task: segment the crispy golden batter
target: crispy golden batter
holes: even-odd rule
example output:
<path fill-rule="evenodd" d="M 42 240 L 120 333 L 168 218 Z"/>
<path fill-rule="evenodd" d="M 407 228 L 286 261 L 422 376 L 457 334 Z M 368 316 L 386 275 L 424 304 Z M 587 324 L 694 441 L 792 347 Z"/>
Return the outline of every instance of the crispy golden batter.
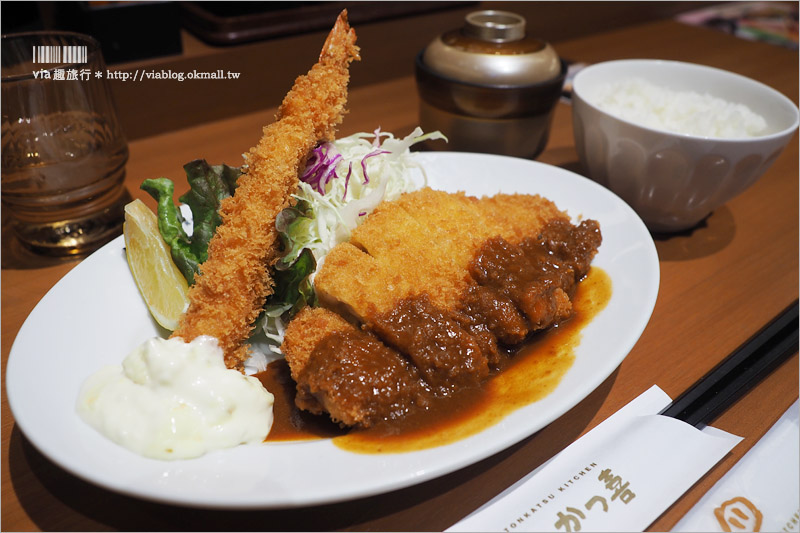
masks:
<path fill-rule="evenodd" d="M 277 237 L 274 224 L 277 214 L 289 204 L 290 196 L 297 189 L 299 171 L 313 148 L 320 140 L 334 140 L 336 127 L 341 123 L 345 110 L 350 63 L 360 58 L 355 33 L 348 25 L 346 11 L 342 11 L 325 43 L 319 60 L 305 76 L 299 77 L 279 108 L 276 122 L 265 127 L 260 142 L 245 155 L 246 171 L 239 179 L 236 194 L 222 203 L 220 211 L 223 220 L 209 244 L 209 258 L 200 267 L 200 272 L 189 292 L 190 305 L 173 335 L 188 341 L 200 335 L 216 336 L 225 354 L 226 365 L 232 368 L 239 367 L 249 357 L 245 341 L 251 334 L 254 322 L 273 288 L 269 268 L 278 260 Z"/>
<path fill-rule="evenodd" d="M 409 281 L 418 293 L 420 287 L 424 287 L 434 304 L 445 308 L 453 307 L 469 283 L 469 276 L 465 269 L 453 261 L 448 254 L 430 253 L 440 246 L 433 235 L 396 202 L 383 202 L 368 216 L 369 223 L 362 224 L 352 232 L 350 243 L 362 249 L 387 270 L 399 274 L 401 278 Z"/>
<path fill-rule="evenodd" d="M 492 218 L 480 211 L 472 202 L 478 199 L 468 197 L 462 192 L 452 194 L 442 191 L 426 188 L 402 196 L 396 201 L 409 215 L 420 223 L 437 243 L 444 255 L 450 258 L 460 269 L 465 270 L 475 253 L 486 240 L 500 234 L 500 229 Z"/>
<path fill-rule="evenodd" d="M 398 300 L 414 295 L 414 288 L 410 281 L 404 278 L 400 273 L 381 264 L 375 258 L 348 242 L 343 242 L 334 247 L 326 256 L 322 267 L 317 271 L 314 281 L 315 291 L 321 305 L 336 311 L 346 317 L 365 322 L 367 317 L 389 311 Z"/>
<path fill-rule="evenodd" d="M 487 216 L 491 218 L 500 230 L 498 234 L 506 240 L 513 243 L 520 243 L 525 237 L 536 236 L 547 223 L 553 220 L 558 219 L 569 221 L 569 216 L 564 212 L 558 209 L 553 202 L 538 195 L 512 194 L 498 194 L 475 202 L 476 206 Z"/>
<path fill-rule="evenodd" d="M 293 379 L 297 380 L 299 372 L 305 368 L 313 350 L 324 337 L 332 333 L 355 331 L 356 327 L 337 314 L 327 309 L 320 307 L 304 307 L 293 319 L 288 325 L 282 349 L 285 353 L 287 361 L 289 361 Z"/>

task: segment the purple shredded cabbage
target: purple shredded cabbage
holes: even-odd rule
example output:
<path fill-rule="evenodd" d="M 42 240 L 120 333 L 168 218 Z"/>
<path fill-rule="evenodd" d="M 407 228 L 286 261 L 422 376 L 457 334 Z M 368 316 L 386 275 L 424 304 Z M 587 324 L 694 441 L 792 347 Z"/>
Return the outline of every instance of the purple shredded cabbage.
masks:
<path fill-rule="evenodd" d="M 376 149 L 369 153 L 364 156 L 361 161 L 361 165 L 364 177 L 364 184 L 368 184 L 370 180 L 369 179 L 366 166 L 367 159 L 374 156 L 391 152 L 384 150 Z"/>
<path fill-rule="evenodd" d="M 330 143 L 322 143 L 315 147 L 309 157 L 304 170 L 300 178 L 303 182 L 307 183 L 320 194 L 325 195 L 327 185 L 331 180 L 339 178 L 335 168 L 343 155 L 336 153 Z M 377 148 L 366 155 L 361 159 L 361 165 L 364 176 L 364 185 L 370 182 L 367 172 L 366 161 L 370 157 L 391 152 L 380 149 L 380 127 L 374 131 L 375 137 L 373 144 Z M 345 181 L 345 190 L 343 202 L 346 196 L 350 178 L 352 173 L 352 164 L 351 162 Z"/>
<path fill-rule="evenodd" d="M 332 179 L 339 178 L 335 171 L 338 161 L 342 158 L 341 154 L 334 153 L 330 143 L 323 143 L 314 148 L 307 162 L 306 167 L 300 179 L 312 186 L 315 190 L 321 194 L 325 194 L 325 188 Z"/>
<path fill-rule="evenodd" d="M 348 189 L 349 183 L 350 178 L 352 174 L 352 161 L 349 165 L 348 172 L 345 178 L 345 180 L 344 193 L 342 197 L 342 201 L 345 201 Z"/>

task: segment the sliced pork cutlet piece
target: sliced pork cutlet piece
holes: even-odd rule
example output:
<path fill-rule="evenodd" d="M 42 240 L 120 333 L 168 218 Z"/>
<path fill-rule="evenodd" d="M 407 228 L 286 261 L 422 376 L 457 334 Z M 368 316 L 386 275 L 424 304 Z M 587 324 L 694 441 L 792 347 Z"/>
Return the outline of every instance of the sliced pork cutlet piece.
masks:
<path fill-rule="evenodd" d="M 429 300 L 425 307 L 434 306 L 450 315 L 457 310 L 464 295 L 477 286 L 465 267 L 456 263 L 443 249 L 444 243 L 438 239 L 396 202 L 384 202 L 372 213 L 367 221 L 353 231 L 349 242 L 364 250 L 388 269 L 401 272 L 403 278 L 412 282 L 416 294 L 425 294 Z M 463 326 L 472 334 L 491 365 L 496 365 L 501 357 L 495 337 L 491 335 L 483 324 L 477 325 L 474 320 L 456 314 L 450 317 L 461 321 Z"/>
<path fill-rule="evenodd" d="M 465 269 L 480 247 L 488 238 L 498 235 L 501 229 L 493 220 L 475 208 L 472 201 L 462 193 L 450 193 L 424 188 L 417 191 L 405 194 L 395 201 L 401 207 L 427 231 L 432 239 L 436 241 L 442 254 L 447 256 L 460 268 Z"/>
<path fill-rule="evenodd" d="M 454 194 L 425 188 L 403 195 L 395 202 L 412 216 L 437 243 L 442 254 L 450 257 L 456 267 L 468 273 L 470 265 L 485 243 L 490 239 L 502 233 L 503 229 L 487 211 L 480 209 L 478 199 L 459 193 Z M 493 364 L 497 363 L 500 356 L 496 340 L 509 345 L 521 342 L 529 332 L 526 320 L 509 297 L 500 293 L 493 287 L 482 287 L 471 277 L 471 281 L 463 293 L 458 308 L 470 330 L 481 340 Z"/>
<path fill-rule="evenodd" d="M 548 223 L 555 220 L 561 220 L 569 222 L 570 218 L 551 201 L 538 195 L 514 194 L 500 194 L 475 200 L 475 205 L 501 229 L 498 235 L 504 238 L 508 242 L 516 244 L 527 238 L 535 238 Z"/>
<path fill-rule="evenodd" d="M 296 406 L 314 413 L 328 412 L 334 421 L 347 426 L 369 427 L 379 421 L 399 419 L 415 407 L 425 407 L 431 393 L 415 367 L 403 356 L 386 345 L 373 335 L 348 322 L 338 315 L 324 308 L 304 308 L 288 325 L 282 347 L 297 385 Z"/>
<path fill-rule="evenodd" d="M 425 293 L 399 301 L 389 312 L 374 316 L 369 326 L 382 340 L 406 354 L 419 370 L 428 384 L 440 395 L 466 387 L 476 386 L 489 376 L 489 361 L 479 341 L 464 325 L 453 312 L 433 305 Z"/>
<path fill-rule="evenodd" d="M 499 364 L 502 358 L 503 350 L 499 347 L 498 342 L 506 346 L 512 346 L 520 343 L 525 340 L 530 331 L 527 320 L 517 308 L 511 299 L 493 287 L 483 286 L 473 283 L 462 296 L 458 308 L 462 321 L 473 335 L 481 341 L 481 346 L 488 355 L 490 364 L 495 365 Z"/>
<path fill-rule="evenodd" d="M 555 219 L 546 223 L 535 238 L 525 238 L 520 244 L 513 244 L 500 237 L 490 240 L 480 254 L 470 266 L 470 273 L 481 286 L 490 287 L 509 297 L 527 318 L 532 330 L 544 329 L 569 317 L 572 312 L 571 298 L 578 283 L 588 272 L 590 263 L 602 241 L 599 226 L 595 220 L 584 220 L 577 227 L 564 219 Z"/>
<path fill-rule="evenodd" d="M 512 301 L 514 305 L 525 317 L 531 331 L 542 329 L 570 316 L 573 306 L 563 286 L 568 278 L 572 278 L 572 271 L 564 272 L 550 263 L 542 246 L 531 246 L 524 251 L 520 245 L 513 245 L 501 237 L 495 237 L 486 242 L 480 253 L 471 264 L 469 268 L 470 273 L 481 287 L 492 290 Z"/>
<path fill-rule="evenodd" d="M 290 368 L 292 378 L 297 380 L 299 372 L 305 368 L 313 350 L 325 336 L 333 333 L 346 332 L 356 327 L 338 314 L 326 309 L 317 307 L 304 307 L 292 318 L 286 329 L 281 349 Z"/>
<path fill-rule="evenodd" d="M 567 221 L 554 221 L 546 226 L 542 233 L 541 238 L 546 249 L 555 257 L 573 269 L 576 282 L 588 274 L 592 262 L 602 242 L 602 235 L 598 221 L 589 219 L 581 221 L 576 227 Z"/>
<path fill-rule="evenodd" d="M 450 242 L 437 236 L 410 214 L 408 210 L 396 202 L 383 203 L 371 216 L 367 222 L 354 231 L 350 241 L 362 247 L 388 267 L 402 270 L 404 278 L 412 280 L 417 294 L 426 294 L 427 300 L 406 303 L 405 311 L 396 308 L 395 313 L 411 312 L 410 307 L 437 323 L 439 340 L 434 344 L 446 352 L 453 349 L 448 338 L 461 336 L 460 329 L 466 329 L 475 340 L 491 366 L 498 365 L 501 356 L 496 337 L 487 328 L 484 321 L 477 321 L 462 312 L 461 303 L 465 294 L 477 287 L 466 268 L 450 255 Z M 415 353 L 426 352 L 416 360 L 424 359 L 440 378 L 437 383 L 457 383 L 462 377 L 469 376 L 469 382 L 485 377 L 482 357 L 478 368 L 474 366 L 476 359 L 470 356 L 462 360 L 463 364 L 456 368 L 447 365 L 459 362 L 445 359 L 420 341 L 416 341 Z M 411 331 L 387 330 L 381 334 L 395 342 L 411 342 Z M 447 194 L 429 191 L 407 193 L 413 197 L 427 195 L 434 201 L 449 198 Z M 459 339 L 460 350 L 472 350 Z M 419 330 L 417 335 L 423 337 L 433 332 Z M 458 206 L 459 198 L 452 205 Z"/>
<path fill-rule="evenodd" d="M 339 244 L 330 251 L 315 277 L 314 284 L 320 305 L 353 318 L 374 332 L 390 346 L 407 356 L 419 370 L 426 381 L 435 390 L 444 392 L 466 384 L 479 384 L 488 374 L 488 359 L 474 336 L 460 324 L 451 310 L 435 306 L 421 288 L 404 277 L 404 269 L 396 265 L 385 264 L 348 242 Z M 412 313 L 423 312 L 429 322 L 423 327 Z M 392 228 L 385 228 L 390 241 L 395 238 L 390 235 Z"/>
<path fill-rule="evenodd" d="M 472 281 L 466 269 L 456 263 L 447 253 L 443 253 L 440 242 L 404 209 L 395 202 L 384 202 L 372 212 L 366 222 L 353 231 L 349 242 L 365 251 L 384 267 L 400 273 L 403 278 L 411 282 L 416 293 L 423 292 L 429 296 L 431 303 L 446 309 L 453 309 L 461 295 Z"/>
<path fill-rule="evenodd" d="M 571 316 L 572 308 L 570 297 L 578 280 L 573 264 L 565 259 L 574 247 L 591 246 L 578 244 L 572 236 L 573 227 L 568 216 L 551 201 L 538 195 L 512 194 L 499 194 L 478 199 L 467 197 L 474 207 L 500 228 L 498 236 L 486 242 L 469 266 L 470 275 L 483 287 L 491 289 L 500 295 L 497 301 L 507 301 L 501 297 L 509 298 L 526 319 L 531 332 L 546 328 Z M 498 314 L 493 306 L 483 306 L 481 318 L 491 321 Z M 554 247 L 560 247 L 562 256 L 554 255 Z M 552 236 L 545 239 L 545 233 Z"/>
<path fill-rule="evenodd" d="M 411 283 L 402 277 L 399 272 L 394 272 L 382 265 L 373 257 L 348 242 L 344 242 L 334 247 L 326 256 L 314 279 L 314 285 L 319 304 L 359 323 L 369 323 L 370 317 L 386 312 L 392 308 L 396 302 L 413 294 Z"/>
<path fill-rule="evenodd" d="M 289 366 L 292 379 L 298 384 L 295 404 L 300 408 L 319 415 L 327 410 L 309 393 L 308 388 L 299 386 L 299 375 L 305 368 L 314 349 L 322 340 L 326 336 L 333 333 L 350 331 L 354 326 L 339 315 L 321 308 L 305 307 L 292 319 L 286 329 L 281 349 Z"/>
<path fill-rule="evenodd" d="M 477 202 L 478 207 L 502 228 L 500 236 L 510 243 L 522 245 L 523 252 L 531 256 L 533 261 L 541 261 L 542 251 L 536 248 L 544 245 L 544 251 L 573 271 L 574 279 L 570 286 L 587 275 L 591 263 L 602 241 L 599 224 L 592 220 L 585 220 L 576 226 L 572 224 L 569 215 L 560 209 L 550 200 L 537 195 L 511 194 L 499 194 L 482 198 Z"/>

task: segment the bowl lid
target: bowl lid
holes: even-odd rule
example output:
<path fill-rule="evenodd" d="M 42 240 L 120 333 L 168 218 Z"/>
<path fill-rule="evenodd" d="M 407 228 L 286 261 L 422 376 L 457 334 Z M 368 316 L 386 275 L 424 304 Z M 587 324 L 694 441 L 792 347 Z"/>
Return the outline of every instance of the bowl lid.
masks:
<path fill-rule="evenodd" d="M 448 31 L 434 39 L 423 52 L 423 62 L 434 72 L 459 81 L 493 85 L 527 85 L 553 79 L 559 75 L 560 63 L 557 54 L 549 44 L 526 34 L 524 17 L 507 11 L 485 10 L 470 13 L 466 16 L 463 27 Z"/>

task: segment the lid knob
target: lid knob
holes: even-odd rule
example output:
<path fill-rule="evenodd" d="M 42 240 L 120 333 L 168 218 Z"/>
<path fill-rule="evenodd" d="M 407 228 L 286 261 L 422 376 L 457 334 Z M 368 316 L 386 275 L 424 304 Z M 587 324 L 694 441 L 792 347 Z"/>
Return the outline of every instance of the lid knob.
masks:
<path fill-rule="evenodd" d="M 525 19 L 521 16 L 510 12 L 495 10 L 486 10 L 469 13 L 465 18 L 464 34 L 470 37 L 489 42 L 501 43 L 519 40 L 525 38 Z"/>

